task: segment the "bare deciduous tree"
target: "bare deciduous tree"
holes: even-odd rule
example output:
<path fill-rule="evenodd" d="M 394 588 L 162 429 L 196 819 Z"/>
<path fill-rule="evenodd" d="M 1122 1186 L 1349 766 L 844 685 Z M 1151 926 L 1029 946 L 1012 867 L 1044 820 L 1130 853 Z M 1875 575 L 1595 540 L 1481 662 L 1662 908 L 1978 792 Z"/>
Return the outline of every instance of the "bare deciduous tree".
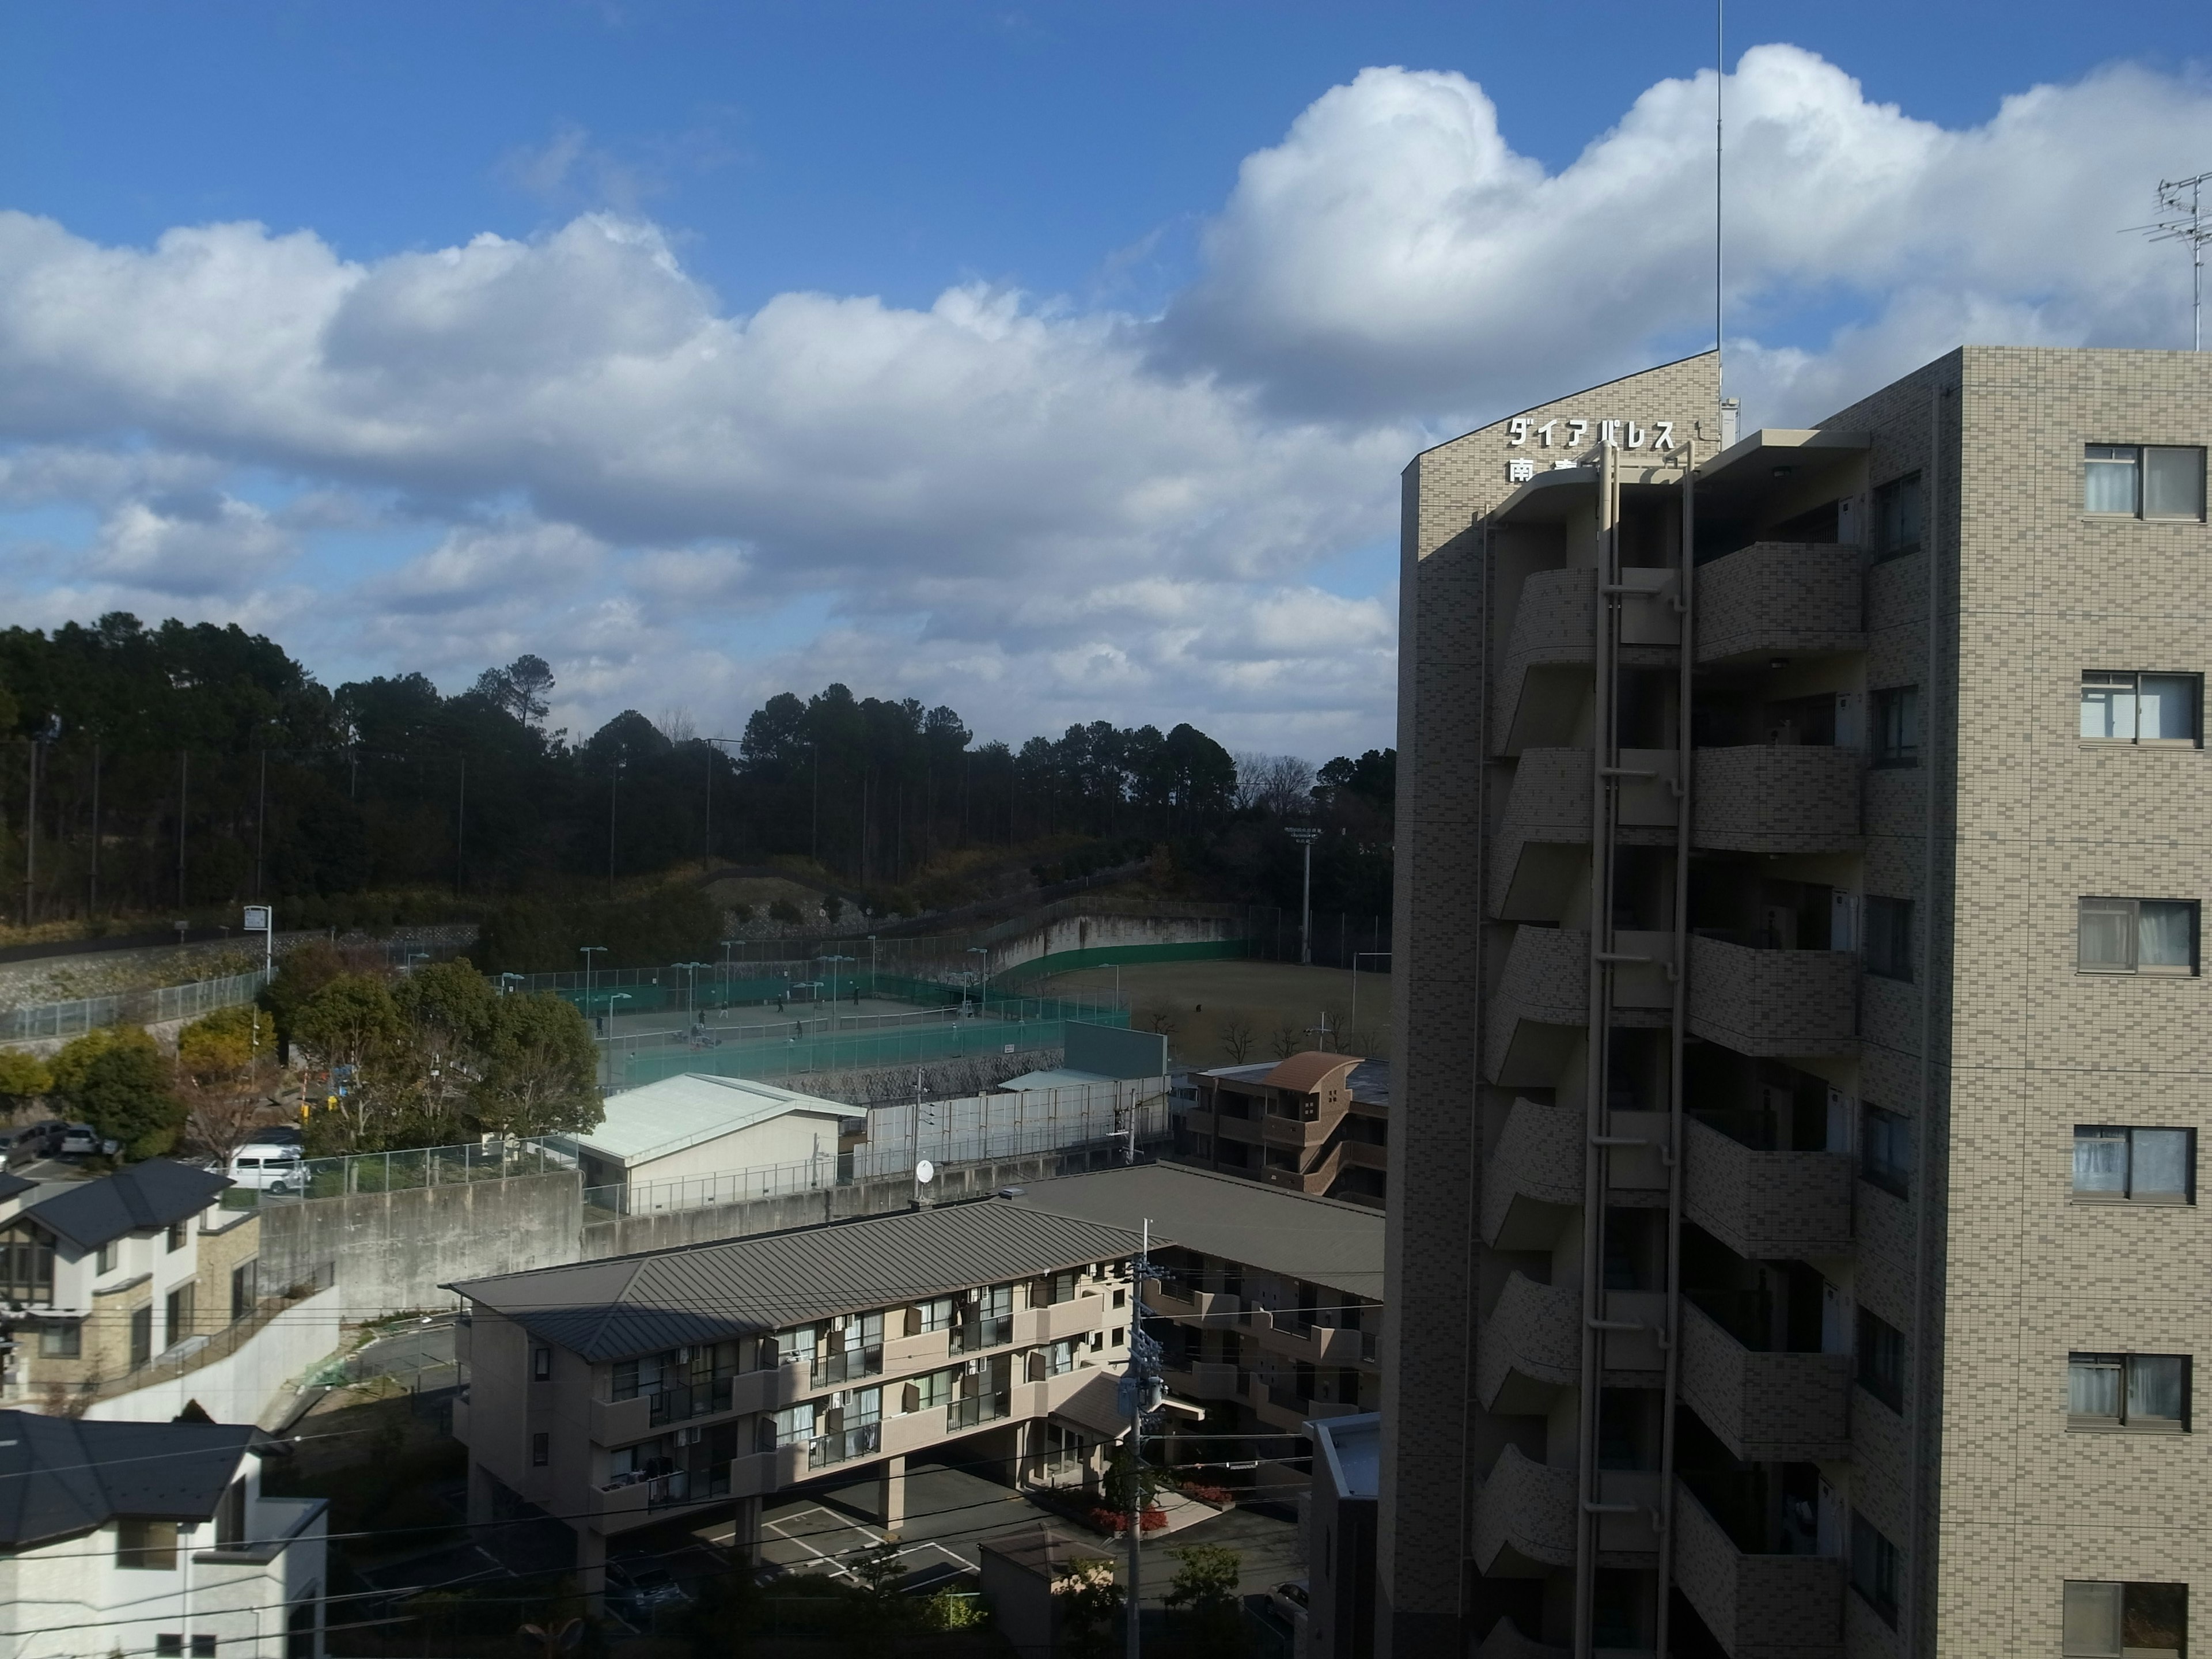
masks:
<path fill-rule="evenodd" d="M 1302 815 L 1311 811 L 1315 773 L 1311 763 L 1297 757 L 1246 751 L 1234 757 L 1237 771 L 1236 804 L 1242 810 L 1258 808 L 1279 817 Z"/>
<path fill-rule="evenodd" d="M 697 737 L 696 722 L 688 708 L 680 704 L 665 708 L 654 723 L 657 730 L 672 744 L 679 744 L 691 741 Z"/>
<path fill-rule="evenodd" d="M 1272 1051 L 1278 1059 L 1285 1060 L 1300 1052 L 1305 1045 L 1304 1033 L 1294 1020 L 1285 1018 L 1279 1023 L 1271 1039 Z"/>
<path fill-rule="evenodd" d="M 1222 1048 L 1229 1056 L 1232 1063 L 1241 1065 L 1248 1061 L 1256 1040 L 1255 1030 L 1249 1021 L 1241 1015 L 1225 1015 L 1216 1022 L 1216 1035 Z"/>

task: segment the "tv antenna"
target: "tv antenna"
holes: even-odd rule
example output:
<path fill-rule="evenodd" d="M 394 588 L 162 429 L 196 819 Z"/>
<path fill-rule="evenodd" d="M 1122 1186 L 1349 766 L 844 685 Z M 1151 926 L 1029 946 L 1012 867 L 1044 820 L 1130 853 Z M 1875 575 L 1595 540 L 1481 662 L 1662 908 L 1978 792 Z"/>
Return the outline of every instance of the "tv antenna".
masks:
<path fill-rule="evenodd" d="M 2145 234 L 2149 240 L 2184 242 L 2191 251 L 2192 276 L 2192 350 L 2203 350 L 2202 319 L 2203 280 L 2205 245 L 2212 240 L 2212 225 L 2207 225 L 2202 198 L 2206 184 L 2212 183 L 2212 171 L 2188 178 L 2160 181 L 2156 191 L 2159 216 L 2148 224 L 2127 228 L 2131 232 Z"/>

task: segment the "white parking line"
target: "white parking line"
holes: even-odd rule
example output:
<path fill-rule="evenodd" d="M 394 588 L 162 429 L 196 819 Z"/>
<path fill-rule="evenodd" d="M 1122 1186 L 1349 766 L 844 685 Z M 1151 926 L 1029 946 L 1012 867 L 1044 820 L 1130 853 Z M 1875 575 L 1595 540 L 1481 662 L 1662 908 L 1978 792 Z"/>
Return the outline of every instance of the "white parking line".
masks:
<path fill-rule="evenodd" d="M 872 1544 L 880 1544 L 885 1540 L 879 1535 L 872 1535 L 866 1526 L 817 1506 L 799 1510 L 774 1521 L 763 1522 L 763 1531 L 774 1533 L 784 1541 L 793 1545 L 826 1565 L 836 1575 L 852 1577 L 852 1572 L 835 1557 L 817 1549 L 802 1539 L 793 1537 L 783 1530 L 783 1522 L 811 1515 L 824 1515 L 835 1521 L 842 1521 L 848 1528 Z"/>

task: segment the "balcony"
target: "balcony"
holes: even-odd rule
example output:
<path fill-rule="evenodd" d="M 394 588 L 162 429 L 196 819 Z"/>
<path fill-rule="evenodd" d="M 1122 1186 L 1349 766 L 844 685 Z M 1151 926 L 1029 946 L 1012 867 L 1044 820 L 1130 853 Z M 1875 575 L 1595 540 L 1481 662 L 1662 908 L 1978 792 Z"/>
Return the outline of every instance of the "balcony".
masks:
<path fill-rule="evenodd" d="M 877 1455 L 881 1446 L 881 1424 L 869 1424 L 814 1437 L 808 1443 L 807 1466 L 812 1470 Z"/>
<path fill-rule="evenodd" d="M 1023 1310 L 1014 1314 L 1014 1340 L 1024 1344 L 1048 1343 L 1090 1333 L 1104 1322 L 1107 1298 L 1096 1295 L 1079 1295 L 1061 1302 Z"/>
<path fill-rule="evenodd" d="M 1500 1617 L 1475 1649 L 1475 1659 L 1572 1659 L 1572 1649 L 1543 1643 L 1522 1632 L 1510 1617 Z"/>
<path fill-rule="evenodd" d="M 1246 1390 L 1237 1367 L 1232 1364 L 1198 1360 L 1181 1368 L 1169 1366 L 1170 1382 L 1176 1384 L 1176 1391 L 1194 1400 L 1218 1401 L 1240 1399 Z"/>
<path fill-rule="evenodd" d="M 808 1450 L 804 1443 L 792 1443 L 736 1458 L 731 1465 L 731 1495 L 738 1498 L 764 1495 L 783 1489 L 802 1479 Z"/>
<path fill-rule="evenodd" d="M 1508 647 L 1500 665 L 1498 738 L 1500 752 L 1513 754 L 1533 744 L 1560 741 L 1572 724 L 1577 697 L 1558 696 L 1560 670 L 1586 669 L 1594 659 L 1597 597 L 1594 568 L 1539 570 L 1524 580 L 1516 604 Z M 1673 605 L 1677 573 L 1662 568 L 1623 569 L 1622 586 L 1638 590 L 1622 597 L 1622 662 L 1631 665 L 1660 665 L 1671 661 L 1680 638 L 1680 618 Z M 1584 677 L 1575 675 L 1577 690 Z"/>
<path fill-rule="evenodd" d="M 650 1429 L 651 1396 L 639 1395 L 628 1400 L 616 1401 L 594 1399 L 589 1402 L 587 1415 L 587 1435 L 592 1443 L 615 1448 L 643 1440 Z"/>
<path fill-rule="evenodd" d="M 1553 1569 L 1571 1565 L 1575 1560 L 1577 1498 L 1575 1472 L 1537 1463 L 1510 1444 L 1499 1455 L 1488 1478 L 1479 1483 L 1475 1504 L 1474 1553 L 1477 1565 L 1486 1577 L 1546 1577 Z M 1599 1472 L 1599 1502 L 1607 1507 L 1597 1516 L 1598 1565 L 1607 1567 L 1649 1568 L 1656 1562 L 1657 1535 L 1653 1524 L 1658 1477 L 1653 1473 L 1609 1470 Z"/>
<path fill-rule="evenodd" d="M 1011 1411 L 1011 1391 L 1000 1392 L 974 1395 L 950 1402 L 945 1408 L 945 1426 L 947 1433 L 957 1433 L 1007 1417 Z"/>
<path fill-rule="evenodd" d="M 1589 934 L 1584 930 L 1524 925 L 1516 930 L 1491 1007 L 1487 1032 L 1489 1080 L 1503 1086 L 1552 1086 L 1567 1054 L 1586 1029 L 1589 1015 Z M 1640 959 L 1617 963 L 1613 975 L 1613 1024 L 1662 1024 L 1674 997 L 1666 973 L 1674 944 L 1670 933 L 1617 930 L 1613 937 L 1616 954 Z"/>
<path fill-rule="evenodd" d="M 1857 1053 L 1856 1007 L 1859 961 L 1855 952 L 1762 949 L 1699 933 L 1691 937 L 1687 1021 L 1692 1032 L 1745 1054 L 1763 1057 L 1844 1055 Z"/>
<path fill-rule="evenodd" d="M 1746 1261 L 1840 1256 L 1852 1250 L 1852 1165 L 1849 1156 L 1839 1152 L 1759 1150 L 1694 1118 L 1685 1126 L 1684 1206 L 1687 1217 Z"/>
<path fill-rule="evenodd" d="M 835 1386 L 884 1373 L 884 1350 L 881 1344 L 868 1347 L 842 1350 L 827 1355 L 814 1362 L 811 1369 L 811 1386 L 816 1389 Z"/>
<path fill-rule="evenodd" d="M 1677 1480 L 1674 1500 L 1675 1582 L 1725 1651 L 1735 1659 L 1824 1659 L 1842 1653 L 1844 1565 L 1839 1559 L 1816 1555 L 1747 1553 L 1682 1481 Z"/>
<path fill-rule="evenodd" d="M 1477 1346 L 1477 1393 L 1486 1409 L 1510 1415 L 1547 1412 L 1559 1389 L 1576 1386 L 1580 1380 L 1582 1292 L 1579 1285 L 1542 1285 L 1516 1271 L 1509 1275 L 1489 1318 L 1483 1322 Z M 1664 1297 L 1657 1292 L 1605 1291 L 1606 1322 L 1620 1327 L 1601 1332 L 1602 1382 L 1610 1387 L 1660 1386 L 1663 1360 L 1657 1339 L 1664 1317 Z"/>
<path fill-rule="evenodd" d="M 1497 838 L 1490 897 L 1492 914 L 1506 920 L 1551 921 L 1559 916 L 1575 884 L 1584 876 L 1592 821 L 1593 754 L 1588 748 L 1530 748 L 1522 752 Z M 1618 791 L 1620 839 L 1629 843 L 1671 844 L 1678 817 L 1674 783 L 1679 758 L 1673 750 L 1623 750 L 1620 764 L 1625 772 L 1650 775 L 1623 778 Z"/>
<path fill-rule="evenodd" d="M 1847 1457 L 1850 1452 L 1848 1412 L 1851 1360 L 1844 1354 L 1766 1352 L 1749 1346 L 1686 1296 L 1680 1304 L 1682 1341 L 1680 1384 L 1683 1398 L 1735 1456 L 1747 1462 L 1807 1462 Z"/>
<path fill-rule="evenodd" d="M 1863 844 L 1859 803 L 1864 759 L 1858 750 L 1806 744 L 1698 749 L 1693 754 L 1692 841 L 1699 848 L 1780 854 L 1856 850 Z"/>
<path fill-rule="evenodd" d="M 1486 1243 L 1498 1249 L 1548 1249 L 1571 1211 L 1584 1200 L 1586 1120 L 1581 1109 L 1545 1105 L 1522 1098 L 1515 1100 L 1497 1143 L 1484 1160 L 1481 1222 Z M 1613 1147 L 1607 1162 L 1609 1200 L 1631 1205 L 1658 1201 L 1668 1184 L 1661 1155 L 1668 1132 L 1666 1113 L 1617 1109 L 1609 1115 L 1608 1130 L 1620 1139 L 1643 1138 L 1644 1146 Z"/>
<path fill-rule="evenodd" d="M 1863 649 L 1860 550 L 1855 544 L 1759 543 L 1700 567 L 1696 573 L 1696 659 L 1700 665 Z"/>
<path fill-rule="evenodd" d="M 1012 1316 L 1009 1315 L 990 1318 L 973 1320 L 950 1328 L 949 1352 L 955 1355 L 978 1352 L 1006 1345 L 1012 1340 Z"/>

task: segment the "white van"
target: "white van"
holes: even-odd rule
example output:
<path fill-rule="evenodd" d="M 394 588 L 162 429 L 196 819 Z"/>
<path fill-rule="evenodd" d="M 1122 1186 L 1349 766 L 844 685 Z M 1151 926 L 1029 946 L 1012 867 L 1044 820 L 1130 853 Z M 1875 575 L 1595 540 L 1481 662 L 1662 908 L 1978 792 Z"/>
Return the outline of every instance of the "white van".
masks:
<path fill-rule="evenodd" d="M 230 1161 L 228 1176 L 238 1187 L 279 1194 L 300 1192 L 305 1185 L 305 1170 L 300 1145 L 256 1141 L 237 1149 Z"/>

